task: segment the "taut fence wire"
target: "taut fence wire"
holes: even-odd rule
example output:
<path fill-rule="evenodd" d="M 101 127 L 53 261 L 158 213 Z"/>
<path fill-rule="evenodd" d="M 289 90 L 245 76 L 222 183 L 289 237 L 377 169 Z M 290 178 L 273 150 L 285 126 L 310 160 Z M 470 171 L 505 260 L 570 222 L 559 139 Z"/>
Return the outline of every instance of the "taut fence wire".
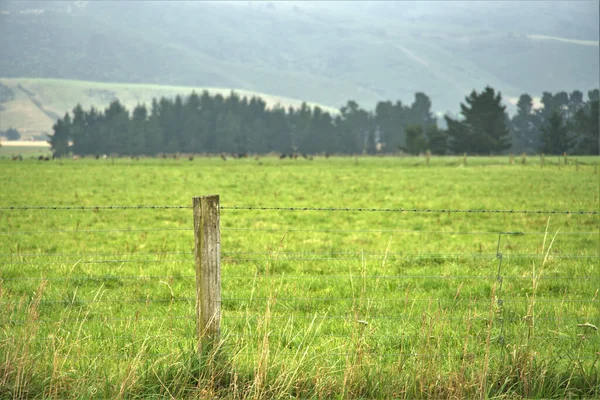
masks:
<path fill-rule="evenodd" d="M 418 353 L 380 344 L 397 341 L 417 341 L 426 337 L 425 327 L 433 321 L 452 329 L 451 334 L 436 334 L 451 346 L 468 336 L 473 346 L 485 344 L 485 329 L 493 330 L 492 338 L 502 351 L 534 327 L 527 340 L 568 342 L 578 349 L 600 350 L 600 335 L 587 333 L 600 325 L 599 301 L 600 273 L 598 266 L 600 231 L 590 228 L 552 232 L 538 230 L 507 232 L 502 230 L 376 229 L 331 229 L 317 226 L 295 227 L 282 222 L 277 227 L 257 227 L 229 224 L 220 228 L 224 238 L 221 254 L 223 297 L 216 301 L 221 306 L 223 340 L 261 338 L 255 327 L 267 320 L 274 321 L 269 338 L 285 342 L 290 332 L 300 334 L 317 319 L 321 330 L 315 336 L 326 340 L 349 339 L 358 325 L 373 330 L 363 338 L 382 354 L 411 357 Z M 41 324 L 32 342 L 55 341 L 88 326 L 85 340 L 112 344 L 99 357 L 114 357 L 115 348 L 120 351 L 141 340 L 171 339 L 149 344 L 154 355 L 173 355 L 171 345 L 178 340 L 193 342 L 197 307 L 194 242 L 184 235 L 196 230 L 191 227 L 136 226 L 129 228 L 107 225 L 95 229 L 93 222 L 79 229 L 44 228 L 34 224 L 29 230 L 25 219 L 16 229 L 3 229 L 0 222 L 0 309 L 0 325 L 7 327 L 0 334 L 0 344 L 18 340 L 22 327 L 35 322 Z M 407 251 L 368 249 L 369 244 L 350 241 L 351 249 L 318 247 L 322 237 L 341 235 L 365 237 L 376 234 L 439 235 L 441 239 L 458 235 L 495 236 L 481 240 L 489 246 L 481 251 L 429 251 Z M 222 211 L 420 213 L 577 215 L 597 216 L 598 210 L 567 210 L 370 208 L 218 206 Z M 192 210 L 192 206 L 166 205 L 101 206 L 0 206 L 0 212 L 36 211 L 169 210 Z M 500 235 L 562 237 L 571 247 L 535 252 L 517 247 L 518 237 L 500 244 Z M 94 248 L 112 235 L 130 238 L 125 241 L 136 250 Z M 40 238 L 47 234 L 61 244 L 48 249 Z M 294 245 L 292 250 L 281 248 L 281 234 L 298 233 L 285 238 Z M 250 243 L 230 240 L 233 235 L 249 236 Z M 254 245 L 254 237 L 265 239 L 272 232 L 274 239 Z M 163 240 L 152 241 L 140 234 L 163 235 Z M 36 298 L 37 289 L 44 286 L 43 297 Z M 64 246 L 60 238 L 72 238 Z M 593 356 L 579 359 L 596 360 Z"/>
<path fill-rule="evenodd" d="M 517 214 L 563 214 L 586 215 L 598 215 L 600 212 L 595 210 L 523 210 L 481 209 L 429 209 L 407 208 L 350 208 L 328 207 L 272 207 L 250 206 L 220 206 L 221 210 L 269 211 L 319 211 L 342 212 L 374 212 L 397 213 L 494 213 Z M 170 205 L 148 205 L 126 206 L 111 205 L 107 206 L 4 206 L 0 207 L 0 211 L 27 211 L 40 210 L 71 211 L 78 210 L 89 211 L 108 210 L 131 209 L 192 209 L 192 206 Z"/>

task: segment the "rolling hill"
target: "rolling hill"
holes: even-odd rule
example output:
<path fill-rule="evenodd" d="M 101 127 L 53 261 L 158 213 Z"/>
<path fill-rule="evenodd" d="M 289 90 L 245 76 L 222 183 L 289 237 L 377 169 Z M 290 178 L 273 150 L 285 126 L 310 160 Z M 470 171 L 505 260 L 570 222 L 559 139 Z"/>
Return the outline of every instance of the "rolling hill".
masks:
<path fill-rule="evenodd" d="M 265 93 L 281 98 L 305 100 L 337 108 L 352 98 L 369 110 L 380 100 L 399 100 L 410 104 L 415 91 L 423 91 L 431 98 L 435 112 L 458 111 L 460 101 L 473 89 L 481 90 L 486 84 L 500 90 L 505 97 L 516 97 L 525 92 L 538 97 L 543 91 L 578 90 L 585 91 L 599 86 L 598 2 L 535 1 L 531 2 L 256 2 L 172 2 L 0 1 L 0 73 L 6 85 L 19 84 L 35 95 L 23 92 L 14 98 L 19 104 L 4 103 L 0 121 L 29 129 L 24 117 L 42 112 L 49 118 L 70 109 L 77 101 L 102 106 L 103 89 L 126 102 L 146 99 L 149 91 L 125 98 L 124 88 L 136 84 L 153 88 L 157 85 L 176 86 L 185 94 L 196 88 L 210 87 Z M 62 99 L 48 104 L 40 84 L 24 78 L 52 79 L 46 83 Z M 95 90 L 97 83 L 73 83 L 72 80 L 125 84 Z M 24 106 L 27 99 L 36 98 L 42 107 Z M 166 87 L 164 93 L 175 93 Z M 82 87 L 78 93 L 72 86 Z"/>

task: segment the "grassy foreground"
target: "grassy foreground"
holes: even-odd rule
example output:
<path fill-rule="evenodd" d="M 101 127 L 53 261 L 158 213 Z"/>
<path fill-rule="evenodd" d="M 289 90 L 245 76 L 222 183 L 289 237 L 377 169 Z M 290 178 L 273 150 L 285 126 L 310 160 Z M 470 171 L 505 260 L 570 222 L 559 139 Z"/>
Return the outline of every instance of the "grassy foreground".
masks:
<path fill-rule="evenodd" d="M 221 210 L 222 306 L 221 343 L 199 358 L 195 354 L 195 284 L 191 209 L 0 210 L 0 398 L 134 398 L 138 397 L 225 398 L 307 397 L 322 398 L 555 398 L 600 396 L 599 215 L 558 214 L 235 210 Z M 124 205 L 191 205 L 192 196 L 220 193 L 222 206 L 539 210 L 599 210 L 598 158 L 579 158 L 578 162 L 547 158 L 543 169 L 535 158 L 509 166 L 507 158 L 470 158 L 466 166 L 456 157 L 433 158 L 429 167 L 419 158 L 316 158 L 312 160 L 278 160 L 274 157 L 238 160 L 189 159 L 0 161 L 0 207 L 19 205 L 93 206 Z"/>

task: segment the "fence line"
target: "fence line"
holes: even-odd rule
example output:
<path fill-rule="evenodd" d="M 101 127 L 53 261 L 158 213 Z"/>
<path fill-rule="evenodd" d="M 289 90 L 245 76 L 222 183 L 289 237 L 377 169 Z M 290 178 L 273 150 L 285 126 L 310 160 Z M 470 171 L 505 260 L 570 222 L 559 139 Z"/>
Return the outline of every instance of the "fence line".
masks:
<path fill-rule="evenodd" d="M 285 232 L 312 232 L 335 233 L 396 233 L 419 234 L 454 234 L 461 235 L 465 234 L 474 235 L 498 235 L 501 231 L 440 231 L 418 230 L 401 230 L 387 229 L 375 230 L 371 229 L 365 230 L 337 229 L 305 229 L 283 228 L 222 228 L 221 231 L 262 231 Z M 103 233 L 126 232 L 151 232 L 174 231 L 193 231 L 193 228 L 125 228 L 123 229 L 108 229 L 88 230 L 84 229 L 66 230 L 1 231 L 0 234 L 6 235 L 48 233 Z M 599 235 L 600 231 L 572 231 L 560 232 L 552 232 L 552 234 L 563 235 Z M 528 235 L 537 234 L 542 235 L 550 232 L 537 231 L 539 232 L 521 232 Z"/>
<path fill-rule="evenodd" d="M 600 213 L 599 211 L 591 210 L 518 210 L 484 209 L 428 209 L 406 208 L 365 208 L 313 207 L 273 207 L 251 206 L 219 206 L 220 210 L 270 211 L 304 211 L 355 212 L 383 212 L 387 213 L 391 212 L 426 213 L 498 213 L 521 214 L 563 214 L 586 215 L 596 215 Z M 110 206 L 1 206 L 0 211 L 62 210 L 81 210 L 86 211 L 134 209 L 136 210 L 145 209 L 192 209 L 192 206 L 147 205 L 125 206 L 112 205 Z"/>
<path fill-rule="evenodd" d="M 327 280 L 354 279 L 377 279 L 392 280 L 415 279 L 495 279 L 498 277 L 493 275 L 485 276 L 477 275 L 473 276 L 435 275 L 333 275 L 290 275 L 277 273 L 277 274 L 235 275 L 223 275 L 223 279 L 245 279 L 249 280 L 254 279 L 283 279 L 302 280 L 306 279 Z M 195 278 L 195 275 L 166 275 L 162 276 L 146 275 L 127 276 L 109 275 L 94 276 L 88 275 L 81 276 L 53 277 L 4 277 L 0 276 L 0 282 L 5 281 L 63 281 L 67 280 L 84 281 L 119 280 L 141 280 L 164 279 L 168 280 L 177 279 L 190 279 Z M 600 276 L 536 276 L 527 275 L 523 276 L 503 276 L 503 279 L 516 279 L 529 280 L 533 279 L 544 280 L 579 280 L 596 281 L 600 280 Z"/>
<path fill-rule="evenodd" d="M 367 314 L 363 317 L 370 321 L 358 320 L 354 314 L 345 315 L 313 314 L 297 314 L 286 311 L 284 315 L 269 315 L 268 318 L 271 319 L 303 320 L 301 319 L 335 320 L 362 321 L 368 324 L 372 321 L 380 320 L 399 321 L 421 321 L 426 316 L 418 315 L 391 314 L 381 315 L 373 315 Z M 34 320 L 36 323 L 55 324 L 68 322 L 85 323 L 91 323 L 96 322 L 103 323 L 117 321 L 160 321 L 164 323 L 166 319 L 171 320 L 185 320 L 196 319 L 196 315 L 191 315 L 177 316 L 169 315 L 165 317 L 142 317 L 136 314 L 130 316 L 118 318 L 112 317 L 110 318 L 102 316 L 98 317 L 80 317 L 56 319 L 46 319 L 42 318 Z M 540 317 L 536 316 L 534 321 L 551 321 L 574 322 L 582 323 L 583 321 L 600 319 L 600 317 L 592 318 L 558 317 Z M 447 317 L 441 319 L 446 321 L 473 321 L 490 322 L 487 315 L 479 317 L 469 316 Z M 227 315 L 227 319 L 237 319 L 252 320 L 264 318 L 264 316 L 254 315 Z M 12 324 L 24 324 L 32 320 L 23 317 L 22 319 L 12 319 L 4 320 Z M 516 321 L 525 322 L 525 318 L 505 317 L 504 321 Z"/>
<path fill-rule="evenodd" d="M 354 301 L 382 303 L 387 302 L 395 303 L 399 302 L 412 303 L 453 304 L 461 303 L 474 304 L 490 304 L 490 299 L 484 299 L 476 300 L 463 298 L 451 300 L 437 298 L 415 299 L 397 298 L 343 297 L 260 297 L 234 297 L 222 298 L 219 302 L 247 302 L 282 301 L 286 302 L 290 301 L 303 302 L 339 302 Z M 128 300 L 129 299 L 84 299 L 74 298 L 71 300 L 41 300 L 35 304 L 72 304 L 76 305 L 100 303 L 159 303 L 182 302 L 194 301 L 197 299 L 190 297 L 173 297 L 166 299 L 158 299 L 144 298 Z M 536 298 L 535 303 L 598 303 L 600 306 L 600 300 L 580 299 L 574 299 L 564 298 L 560 300 L 550 299 L 543 299 Z M 502 301 L 505 303 L 528 303 L 532 301 L 527 299 L 519 300 L 509 298 Z M 0 301 L 0 304 L 18 304 L 21 302 L 16 300 L 14 301 Z"/>
<path fill-rule="evenodd" d="M 596 288 L 595 283 L 600 281 L 600 275 L 584 275 L 589 272 L 592 261 L 583 261 L 574 268 L 563 270 L 563 275 L 548 276 L 544 275 L 537 275 L 530 270 L 528 275 L 518 275 L 522 270 L 514 269 L 511 275 L 501 274 L 502 259 L 555 259 L 594 260 L 600 258 L 600 254 L 565 253 L 549 254 L 529 254 L 525 253 L 501 254 L 499 235 L 498 244 L 493 253 L 453 253 L 425 252 L 415 253 L 393 252 L 333 251 L 254 251 L 220 252 L 220 241 L 216 241 L 216 259 L 220 266 L 221 260 L 233 274 L 219 273 L 219 277 L 231 288 L 240 283 L 234 280 L 244 280 L 251 282 L 262 280 L 288 280 L 292 281 L 321 280 L 335 280 L 354 279 L 358 281 L 387 280 L 391 281 L 414 280 L 411 285 L 416 286 L 428 281 L 436 280 L 435 286 L 454 286 L 454 281 L 459 281 L 460 285 L 453 300 L 453 292 L 445 297 L 446 292 L 436 292 L 443 298 L 432 298 L 428 292 L 410 294 L 416 298 L 409 298 L 402 293 L 391 292 L 394 298 L 384 297 L 390 293 L 384 291 L 375 293 L 377 297 L 369 297 L 361 295 L 339 296 L 327 296 L 328 292 L 321 291 L 322 295 L 300 297 L 286 296 L 287 292 L 293 295 L 301 292 L 287 289 L 281 292 L 282 297 L 270 296 L 264 289 L 271 287 L 272 282 L 265 282 L 255 294 L 253 286 L 250 297 L 244 296 L 251 292 L 241 292 L 241 297 L 222 297 L 208 299 L 216 308 L 219 320 L 223 314 L 225 320 L 223 333 L 223 337 L 251 336 L 242 332 L 245 328 L 237 327 L 245 321 L 267 318 L 288 321 L 294 326 L 316 319 L 322 320 L 356 322 L 377 327 L 376 321 L 384 321 L 378 325 L 388 327 L 393 332 L 397 324 L 406 321 L 415 321 L 406 325 L 416 330 L 420 321 L 431 318 L 437 318 L 457 328 L 464 325 L 464 321 L 472 321 L 485 324 L 490 330 L 493 322 L 495 336 L 499 332 L 499 343 L 504 340 L 505 335 L 515 335 L 514 331 L 505 331 L 505 322 L 527 322 L 528 315 L 523 316 L 524 309 L 533 302 L 543 304 L 558 304 L 552 310 L 547 307 L 540 307 L 534 317 L 535 321 L 548 321 L 537 326 L 537 329 L 546 329 L 545 333 L 554 333 L 550 327 L 558 326 L 562 323 L 573 323 L 577 324 L 562 324 L 576 330 L 578 326 L 588 326 L 590 322 L 600 322 L 598 315 L 587 316 L 598 303 L 596 298 L 583 298 L 584 291 L 578 291 L 572 281 L 595 282 L 584 287 Z M 144 289 L 140 290 L 136 287 L 134 291 L 136 298 L 111 298 L 128 293 L 128 289 L 132 284 L 113 285 L 120 288 L 113 293 L 109 292 L 106 299 L 92 299 L 92 294 L 86 293 L 82 299 L 76 298 L 77 290 L 85 287 L 78 281 L 109 281 L 176 280 L 193 280 L 197 286 L 200 272 L 195 275 L 137 275 L 133 276 L 107 275 L 92 276 L 88 275 L 76 276 L 40 277 L 28 276 L 0 277 L 0 284 L 10 281 L 55 281 L 60 282 L 77 281 L 64 287 L 75 287 L 75 292 L 64 296 L 54 294 L 55 298 L 45 296 L 41 299 L 33 299 L 34 295 L 25 300 L 25 295 L 18 300 L 0 301 L 0 305 L 42 305 L 63 304 L 66 317 L 56 319 L 48 318 L 38 318 L 34 320 L 43 324 L 96 323 L 100 324 L 100 329 L 120 326 L 119 321 L 126 321 L 128 327 L 139 321 L 148 321 L 147 328 L 156 321 L 156 327 L 170 325 L 188 333 L 188 322 L 175 324 L 175 320 L 195 321 L 195 327 L 199 327 L 199 317 L 204 311 L 200 312 L 195 308 L 203 302 L 197 297 L 187 297 L 182 294 L 191 294 L 192 283 L 184 282 L 186 288 L 181 294 L 171 288 L 171 295 L 159 296 L 163 291 L 153 292 L 151 288 L 147 293 L 155 293 L 156 298 L 143 298 L 139 297 Z M 338 274 L 334 267 L 328 275 L 308 274 L 285 274 L 279 272 L 275 274 L 253 273 L 254 268 L 245 271 L 230 265 L 236 262 L 279 262 L 292 261 L 316 263 L 320 261 L 365 260 L 372 261 L 386 260 L 391 261 L 400 259 L 405 260 L 419 259 L 448 260 L 469 259 L 491 261 L 499 260 L 498 274 L 493 274 L 493 269 L 482 271 L 467 271 L 462 275 L 435 275 L 437 269 L 449 266 L 448 262 L 430 266 L 418 265 L 426 273 L 414 274 L 377 274 L 378 270 L 372 271 L 370 276 L 364 262 L 363 273 Z M 0 265 L 27 265 L 38 266 L 70 263 L 92 265 L 130 263 L 128 264 L 160 263 L 186 263 L 190 265 L 201 258 L 197 252 L 187 251 L 131 252 L 84 252 L 77 253 L 0 253 Z M 543 210 L 444 209 L 364 208 L 337 208 L 222 206 L 217 204 L 216 208 L 217 218 L 221 210 L 242 211 L 283 211 L 298 212 L 302 211 L 327 212 L 371 212 L 394 213 L 461 213 L 538 214 L 596 215 L 598 211 L 585 210 L 571 211 Z M 220 228 L 217 221 L 216 225 L 221 231 L 240 232 L 271 232 L 342 233 L 387 233 L 410 234 L 473 235 L 492 235 L 515 234 L 539 235 L 556 234 L 551 232 L 539 231 L 527 232 L 481 231 L 446 231 L 424 230 L 388 229 L 302 229 L 290 227 L 262 228 L 244 227 Z M 502 282 L 513 281 L 513 287 L 524 286 L 528 283 L 519 283 L 525 280 L 542 280 L 549 281 L 553 291 L 561 291 L 560 298 L 546 297 L 538 293 L 534 299 L 527 297 L 528 290 L 520 297 L 521 291 L 510 293 L 510 286 L 504 286 L 502 293 L 494 290 L 494 284 L 480 283 L 488 289 L 476 294 L 466 292 L 478 292 L 479 287 L 465 285 L 465 289 L 459 298 L 459 293 L 462 286 L 461 281 L 474 280 L 497 282 L 502 289 Z M 145 229 L 135 226 L 131 228 L 103 229 L 60 229 L 9 231 L 0 231 L 0 235 L 26 235 L 63 233 L 86 234 L 102 233 L 131 232 L 165 232 L 194 231 L 197 235 L 199 230 L 191 228 L 172 228 L 150 227 Z M 76 211 L 127 210 L 192 209 L 192 206 L 140 206 L 34 206 L 0 207 L 0 211 L 22 211 L 26 210 L 55 211 L 71 210 Z M 0 321 L 16 324 L 25 324 L 31 321 L 25 310 L 17 307 L 11 316 L 13 319 L 0 319 Z M 369 336 L 375 339 L 400 339 L 410 337 L 420 337 L 419 333 L 412 335 L 389 335 L 370 332 Z M 558 235 L 599 235 L 600 231 L 568 231 L 566 232 L 557 232 Z M 534 336 L 529 339 L 568 340 L 581 340 L 576 336 L 566 337 L 542 336 Z M 140 339 L 157 338 L 177 338 L 188 340 L 195 338 L 179 335 L 169 335 L 141 336 Z M 86 305 L 97 304 L 106 304 L 108 305 L 94 307 L 92 316 L 83 316 Z M 87 270 L 102 274 L 113 272 L 111 266 L 106 269 L 88 267 Z M 348 338 L 348 335 L 338 334 L 323 334 L 318 336 Z M 464 338 L 465 335 L 435 335 L 444 338 Z M 263 307 L 269 307 L 271 315 L 262 315 Z M 124 338 L 130 339 L 131 335 L 112 336 L 108 339 Z M 409 309 L 409 305 L 422 304 L 421 308 Z M 450 283 L 438 284 L 439 280 L 454 280 Z M 109 304 L 135 304 L 132 306 L 113 306 Z M 588 238 L 572 238 L 576 240 L 589 242 Z M 172 272 L 165 267 L 159 274 Z M 393 287 L 402 283 L 391 282 L 388 286 Z M 522 325 L 517 323 L 512 329 L 521 329 Z M 292 282 L 290 283 L 300 288 L 303 284 Z M 61 316 L 54 313 L 46 316 L 51 317 Z M 45 330 L 50 330 L 53 326 L 46 325 Z M 324 236 L 315 234 L 310 239 Z M 201 242 L 196 235 L 196 246 Z M 429 267 L 435 267 L 436 271 L 430 272 Z M 432 315 L 435 310 L 439 310 L 439 315 Z M 567 275 L 569 271 L 580 275 Z M 231 333 L 229 330 L 229 324 L 233 325 Z M 201 291 L 196 286 L 196 295 Z M 347 292 L 343 290 L 338 292 L 343 295 Z M 366 320 L 359 320 L 358 314 Z M 112 327 L 109 322 L 117 322 Z M 477 276 L 477 272 L 486 274 Z M 481 337 L 476 334 L 469 337 Z M 199 336 L 202 329 L 197 329 Z M 149 304 L 160 304 L 151 307 Z M 104 287 L 104 283 L 96 285 Z M 207 213 L 201 213 L 203 218 Z M 181 295 L 176 298 L 175 293 Z M 464 262 L 466 266 L 472 265 Z M 15 289 L 20 285 L 15 284 Z M 483 265 L 483 261 L 477 263 Z M 299 267 L 296 271 L 302 271 Z M 207 324 L 213 320 L 207 320 Z M 469 248 L 460 247 L 464 250 Z"/>
<path fill-rule="evenodd" d="M 447 255 L 416 255 L 397 256 L 393 255 L 370 255 L 350 257 L 267 257 L 260 258 L 238 257 L 230 257 L 226 256 L 222 261 L 254 262 L 261 261 L 259 262 L 307 261 L 338 261 L 361 260 L 382 260 L 386 259 L 389 261 L 394 258 L 408 260 L 433 259 L 474 259 L 495 260 L 497 257 L 491 254 L 477 254 L 469 255 L 465 254 Z M 188 259 L 125 259 L 91 260 L 71 259 L 51 261 L 46 260 L 40 261 L 36 261 L 34 265 L 52 265 L 70 263 L 74 263 L 87 265 L 94 264 L 139 263 L 181 263 L 194 262 L 193 258 Z M 552 255 L 547 258 L 564 259 L 589 259 L 600 258 L 600 255 Z M 523 255 L 503 256 L 507 259 L 521 259 L 544 258 L 547 256 L 533 254 L 531 255 Z M 0 262 L 0 265 L 19 265 L 32 264 L 32 261 L 12 261 Z"/>
<path fill-rule="evenodd" d="M 395 257 L 402 258 L 406 257 L 410 258 L 414 257 L 467 258 L 496 258 L 498 253 L 449 253 L 427 252 L 412 253 L 402 252 L 373 252 L 351 251 L 267 251 L 265 252 L 221 252 L 221 255 L 233 259 L 246 259 L 245 257 L 239 258 L 233 257 L 241 255 L 243 256 L 250 255 L 270 256 L 267 259 L 275 258 L 285 260 L 291 258 L 288 256 L 319 256 L 324 255 L 334 259 L 336 255 L 349 256 L 356 256 L 350 258 L 375 257 Z M 124 252 L 120 253 L 100 252 L 86 252 L 82 253 L 0 253 L 0 257 L 29 258 L 53 258 L 68 257 L 69 259 L 78 260 L 85 256 L 145 256 L 154 255 L 158 256 L 165 255 L 193 255 L 193 252 Z M 512 254 L 503 254 L 504 257 L 521 258 L 595 258 L 600 257 L 600 254 L 555 253 L 546 255 L 534 253 L 516 253 Z M 302 259 L 312 260 L 312 257 L 299 257 Z M 148 259 L 136 260 L 139 261 L 144 261 Z"/>

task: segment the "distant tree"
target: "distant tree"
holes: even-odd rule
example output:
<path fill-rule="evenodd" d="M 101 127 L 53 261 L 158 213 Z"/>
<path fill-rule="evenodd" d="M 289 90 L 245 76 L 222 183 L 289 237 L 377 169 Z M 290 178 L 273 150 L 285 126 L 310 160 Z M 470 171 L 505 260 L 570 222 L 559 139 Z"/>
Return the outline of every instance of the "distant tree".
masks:
<path fill-rule="evenodd" d="M 54 134 L 50 136 L 49 142 L 51 146 L 54 156 L 59 157 L 65 156 L 69 154 L 69 141 L 71 138 L 71 119 L 68 112 L 61 120 L 60 117 L 53 126 Z"/>
<path fill-rule="evenodd" d="M 506 107 L 500 104 L 502 100 L 500 92 L 495 93 L 494 89 L 488 86 L 480 93 L 473 91 L 466 99 L 466 104 L 461 103 L 461 112 L 463 119 L 459 121 L 448 116 L 444 117 L 448 126 L 449 148 L 456 153 L 488 154 L 501 153 L 511 147 L 509 131 L 506 125 Z"/>
<path fill-rule="evenodd" d="M 139 104 L 134 108 L 129 126 L 129 131 L 125 143 L 124 150 L 126 154 L 135 155 L 140 155 L 145 153 L 146 148 L 148 117 L 148 112 L 146 106 L 141 104 Z"/>
<path fill-rule="evenodd" d="M 336 137 L 336 149 L 343 154 L 359 154 L 367 150 L 366 145 L 369 139 L 368 134 L 371 129 L 370 123 L 372 122 L 369 117 L 369 113 L 361 108 L 356 101 L 349 100 L 346 105 L 340 108 L 340 117 L 336 123 L 337 132 Z"/>
<path fill-rule="evenodd" d="M 9 129 L 4 132 L 0 134 L 0 136 L 4 136 L 9 141 L 15 141 L 20 139 L 21 135 L 17 129 L 10 127 Z"/>
<path fill-rule="evenodd" d="M 510 122 L 513 139 L 512 142 L 512 148 L 514 152 L 520 153 L 524 152 L 529 153 L 536 152 L 539 148 L 541 144 L 541 133 L 539 129 L 540 121 L 539 116 L 533 112 L 533 100 L 531 96 L 527 94 L 522 94 L 517 103 L 517 114 L 513 116 Z"/>
<path fill-rule="evenodd" d="M 546 126 L 541 129 L 543 146 L 541 150 L 547 154 L 562 154 L 569 151 L 574 146 L 575 138 L 569 135 L 569 131 L 564 121 L 564 118 L 559 110 L 555 110 L 550 117 Z"/>
<path fill-rule="evenodd" d="M 127 142 L 127 135 L 129 131 L 129 113 L 125 107 L 117 100 L 113 100 L 104 111 L 103 125 L 102 127 L 104 131 L 100 148 L 104 150 L 103 153 L 108 154 L 130 154 L 128 149 L 125 147 Z"/>
<path fill-rule="evenodd" d="M 426 150 L 427 146 L 427 141 L 421 125 L 411 125 L 406 127 L 406 150 L 409 154 L 418 155 L 422 152 Z"/>
<path fill-rule="evenodd" d="M 74 154 L 81 155 L 87 154 L 93 150 L 90 148 L 89 137 L 89 131 L 86 124 L 85 112 L 80 104 L 77 104 L 75 108 L 72 110 L 73 116 L 71 132 L 71 136 L 72 144 L 71 149 Z"/>
<path fill-rule="evenodd" d="M 427 128 L 426 132 L 427 147 L 431 152 L 433 154 L 438 155 L 442 155 L 446 154 L 448 146 L 448 137 L 447 132 L 438 128 L 436 123 L 436 125 L 432 125 Z"/>
<path fill-rule="evenodd" d="M 579 109 L 575 115 L 573 125 L 576 132 L 578 133 L 580 140 L 578 147 L 578 152 L 591 155 L 600 155 L 600 103 L 598 99 L 594 101 L 590 101 L 584 108 Z"/>

